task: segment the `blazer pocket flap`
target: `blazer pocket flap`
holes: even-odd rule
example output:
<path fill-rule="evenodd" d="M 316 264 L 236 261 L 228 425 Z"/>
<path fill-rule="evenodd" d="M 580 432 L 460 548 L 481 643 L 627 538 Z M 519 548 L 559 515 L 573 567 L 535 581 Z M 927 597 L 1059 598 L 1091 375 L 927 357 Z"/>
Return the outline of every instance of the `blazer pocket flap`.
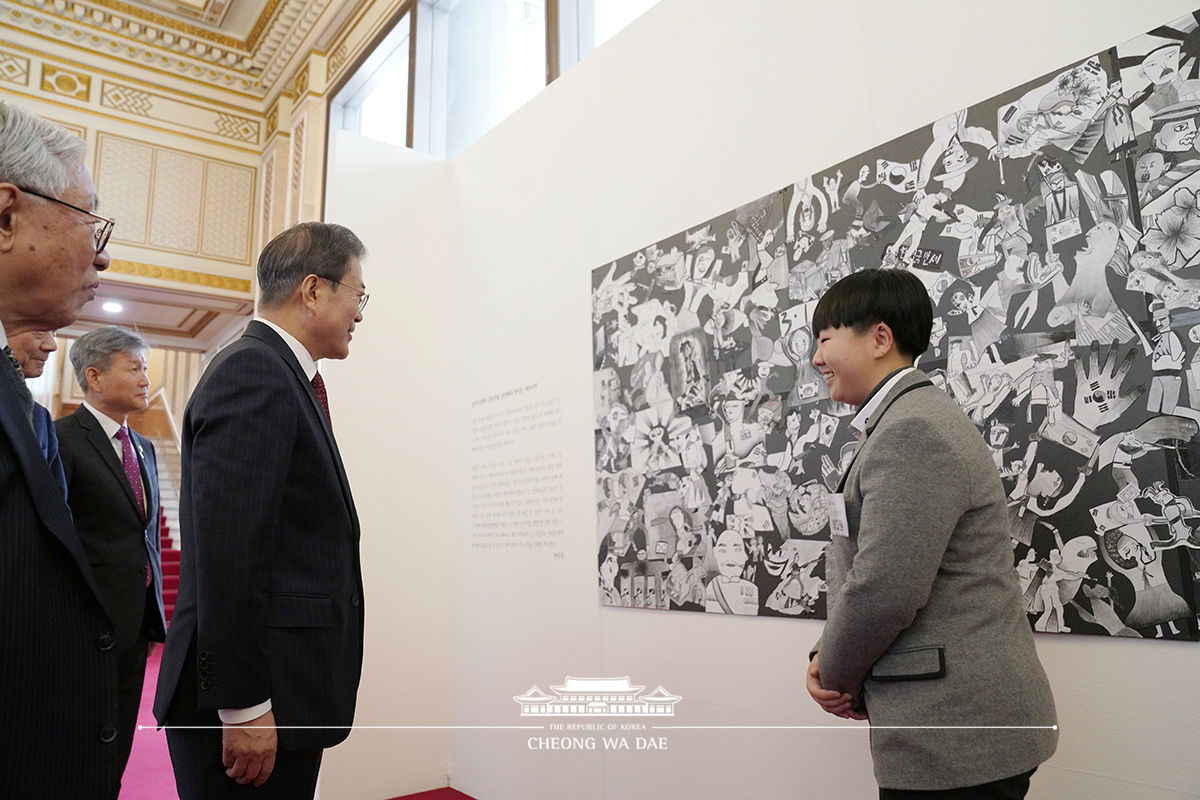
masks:
<path fill-rule="evenodd" d="M 871 670 L 869 677 L 878 681 L 901 681 L 930 680 L 945 677 L 945 654 L 943 646 L 926 646 L 889 651 L 877 660 Z"/>
<path fill-rule="evenodd" d="M 332 599 L 326 596 L 293 594 L 271 594 L 269 600 L 268 624 L 272 627 L 328 627 L 332 625 L 333 617 L 333 608 Z"/>

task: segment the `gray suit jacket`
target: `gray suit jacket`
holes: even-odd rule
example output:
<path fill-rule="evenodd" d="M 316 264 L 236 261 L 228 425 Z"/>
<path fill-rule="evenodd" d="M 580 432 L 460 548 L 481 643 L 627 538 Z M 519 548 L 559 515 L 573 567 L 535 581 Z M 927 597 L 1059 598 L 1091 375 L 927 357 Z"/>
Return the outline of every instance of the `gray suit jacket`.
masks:
<path fill-rule="evenodd" d="M 872 724 L 871 745 L 877 781 L 884 789 L 935 790 L 975 785 L 1014 776 L 1035 768 L 1055 751 L 1058 730 L 1003 726 L 1056 726 L 1056 714 L 1047 678 L 1037 657 L 1014 571 L 1003 488 L 992 458 L 975 426 L 952 399 L 933 385 L 911 388 L 929 379 L 918 370 L 904 376 L 882 400 L 847 471 L 843 489 L 850 535 L 834 538 L 827 552 L 828 620 L 818 646 L 823 686 L 861 695 Z M 947 726 L 915 729 L 886 729 L 882 726 Z M 950 726 L 998 726 L 979 730 Z"/>

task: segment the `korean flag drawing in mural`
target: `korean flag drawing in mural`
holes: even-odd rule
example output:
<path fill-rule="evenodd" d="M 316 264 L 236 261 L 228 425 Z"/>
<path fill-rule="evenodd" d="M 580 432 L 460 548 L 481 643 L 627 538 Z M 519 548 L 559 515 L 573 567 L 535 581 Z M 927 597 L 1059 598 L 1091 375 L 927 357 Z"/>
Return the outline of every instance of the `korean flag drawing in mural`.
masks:
<path fill-rule="evenodd" d="M 1038 631 L 1196 640 L 1200 566 L 1200 237 L 1200 14 L 1183 19 L 1005 92 L 596 269 L 593 282 L 598 570 L 601 603 L 645 608 L 800 617 L 825 616 L 824 549 L 829 539 L 830 498 L 854 449 L 848 423 L 856 409 L 835 403 L 812 363 L 811 310 L 825 288 L 854 269 L 909 269 L 924 282 L 935 305 L 934 341 L 917 363 L 970 414 L 990 447 L 1008 495 L 1013 559 L 1030 623 Z"/>

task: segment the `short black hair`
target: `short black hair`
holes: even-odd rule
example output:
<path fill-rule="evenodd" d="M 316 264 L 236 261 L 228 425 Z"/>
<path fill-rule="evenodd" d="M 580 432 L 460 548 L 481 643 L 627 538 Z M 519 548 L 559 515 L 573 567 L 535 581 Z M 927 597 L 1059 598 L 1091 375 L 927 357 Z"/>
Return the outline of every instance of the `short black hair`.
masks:
<path fill-rule="evenodd" d="M 888 324 L 899 352 L 914 360 L 928 349 L 933 321 L 932 301 L 923 283 L 911 272 L 901 269 L 866 269 L 851 273 L 831 286 L 820 299 L 813 313 L 812 328 L 816 335 L 828 328 L 852 327 L 860 334 L 879 322 Z"/>
<path fill-rule="evenodd" d="M 264 248 L 259 257 L 257 267 L 260 307 L 272 309 L 283 304 L 310 273 L 330 281 L 339 282 L 346 275 L 352 257 L 364 258 L 366 251 L 365 247 L 356 235 L 346 227 L 334 223 L 304 222 L 293 226 L 274 237 Z"/>

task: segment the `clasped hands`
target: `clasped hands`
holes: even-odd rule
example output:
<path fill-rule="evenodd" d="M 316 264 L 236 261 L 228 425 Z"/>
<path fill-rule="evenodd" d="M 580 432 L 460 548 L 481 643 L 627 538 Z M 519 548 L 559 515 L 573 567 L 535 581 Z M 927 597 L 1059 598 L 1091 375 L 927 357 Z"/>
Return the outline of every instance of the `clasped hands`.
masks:
<path fill-rule="evenodd" d="M 851 694 L 823 688 L 820 679 L 818 660 L 818 655 L 814 655 L 809 664 L 806 681 L 806 687 L 810 695 L 826 712 L 842 718 L 856 720 L 868 720 L 867 715 L 856 697 Z"/>

